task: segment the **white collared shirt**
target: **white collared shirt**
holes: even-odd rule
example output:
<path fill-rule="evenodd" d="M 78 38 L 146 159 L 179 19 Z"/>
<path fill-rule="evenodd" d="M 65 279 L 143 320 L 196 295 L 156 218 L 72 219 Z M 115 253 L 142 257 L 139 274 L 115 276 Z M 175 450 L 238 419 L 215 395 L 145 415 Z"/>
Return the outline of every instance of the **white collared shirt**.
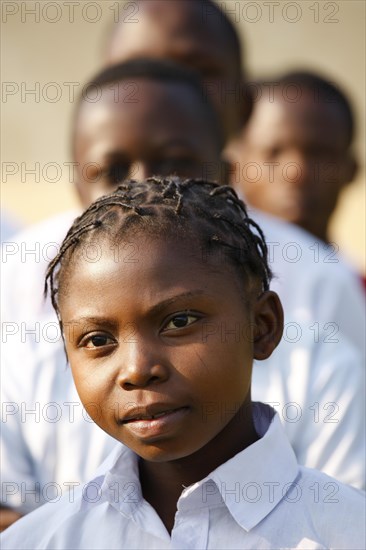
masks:
<path fill-rule="evenodd" d="M 303 548 L 308 549 L 364 549 L 366 543 L 364 530 L 365 494 L 344 485 L 322 473 L 298 466 L 295 456 L 282 429 L 278 416 L 267 406 L 258 403 L 253 407 L 256 429 L 260 439 L 209 474 L 206 478 L 183 490 L 178 502 L 173 531 L 169 534 L 157 513 L 142 496 L 138 472 L 138 456 L 124 446 L 118 445 L 90 481 L 82 488 L 54 503 L 49 503 L 17 522 L 2 535 L 2 550 L 41 549 L 67 550 L 86 549 L 202 549 L 208 548 L 243 549 Z"/>

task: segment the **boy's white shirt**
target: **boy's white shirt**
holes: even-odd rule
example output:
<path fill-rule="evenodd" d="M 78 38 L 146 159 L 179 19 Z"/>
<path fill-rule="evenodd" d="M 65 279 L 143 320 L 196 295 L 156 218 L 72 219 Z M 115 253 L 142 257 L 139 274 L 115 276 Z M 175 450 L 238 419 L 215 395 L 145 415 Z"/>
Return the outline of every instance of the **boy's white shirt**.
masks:
<path fill-rule="evenodd" d="M 360 278 L 337 253 L 333 245 L 329 246 L 312 235 L 293 224 L 289 224 L 256 210 L 249 210 L 249 214 L 258 222 L 265 235 L 269 250 L 270 265 L 275 275 L 270 288 L 279 294 L 285 313 L 285 326 L 287 322 L 289 330 L 297 323 L 303 323 L 307 330 L 312 331 L 315 338 L 319 330 L 324 332 L 323 337 L 328 342 L 341 332 L 359 351 L 363 359 L 366 357 L 366 295 Z"/>
<path fill-rule="evenodd" d="M 174 526 L 170 535 L 155 510 L 142 497 L 138 471 L 138 457 L 130 450 L 118 444 L 104 463 L 84 487 L 66 495 L 57 502 L 48 504 L 27 516 L 5 531 L 1 541 L 3 550 L 50 549 L 54 550 L 143 548 L 164 549 L 246 548 L 356 549 L 365 549 L 365 493 L 342 484 L 320 472 L 299 466 L 282 428 L 278 416 L 267 406 L 257 403 L 254 407 L 256 429 L 260 439 L 209 474 L 206 478 L 182 490 L 177 506 Z"/>
<path fill-rule="evenodd" d="M 21 231 L 22 225 L 20 221 L 10 212 L 1 208 L 0 213 L 0 243 L 11 240 L 15 235 Z"/>
<path fill-rule="evenodd" d="M 84 417 L 64 356 L 56 318 L 49 304 L 45 306 L 42 301 L 44 269 L 76 216 L 75 211 L 52 219 L 24 232 L 6 249 L 3 257 L 2 374 L 3 408 L 2 445 L 2 478 L 5 485 L 6 504 L 27 512 L 60 490 L 51 483 L 58 484 L 63 491 L 68 483 L 79 483 L 85 481 L 111 449 L 113 441 Z M 362 326 L 364 313 L 364 294 L 358 289 L 356 278 L 339 264 L 309 264 L 306 270 L 299 262 L 285 262 L 282 254 L 274 256 L 273 270 L 286 281 L 286 271 L 291 274 L 289 285 L 276 278 L 272 287 L 280 294 L 288 312 L 284 340 L 270 359 L 255 365 L 253 379 L 253 397 L 271 403 L 278 411 L 300 462 L 310 467 L 320 468 L 342 481 L 360 487 L 365 484 L 364 463 L 365 422 L 364 417 L 364 369 L 360 354 L 332 323 L 343 326 L 346 321 Z M 258 214 L 258 219 L 269 241 L 286 243 L 284 237 L 286 225 Z M 287 242 L 296 242 L 306 254 L 314 240 L 296 228 Z M 39 482 L 40 503 L 35 502 L 31 494 L 23 494 L 33 488 Z M 336 313 L 341 317 L 335 322 L 335 317 L 324 318 L 318 310 Z M 329 274 L 334 270 L 334 276 L 327 279 L 320 266 Z M 354 309 L 352 315 L 344 308 L 347 303 Z M 323 300 L 330 293 L 328 307 Z"/>

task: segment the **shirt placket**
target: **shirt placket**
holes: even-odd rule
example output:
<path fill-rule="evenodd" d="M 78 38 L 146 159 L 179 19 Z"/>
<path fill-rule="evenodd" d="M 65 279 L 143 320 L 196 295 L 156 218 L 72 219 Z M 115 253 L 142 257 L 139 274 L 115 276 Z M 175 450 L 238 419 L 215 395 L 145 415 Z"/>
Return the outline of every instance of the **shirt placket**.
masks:
<path fill-rule="evenodd" d="M 177 550 L 185 549 L 189 548 L 191 550 L 202 550 L 207 548 L 209 527 L 209 508 L 207 507 L 189 510 L 178 510 L 175 517 L 175 521 L 173 529 L 171 533 L 171 548 Z"/>

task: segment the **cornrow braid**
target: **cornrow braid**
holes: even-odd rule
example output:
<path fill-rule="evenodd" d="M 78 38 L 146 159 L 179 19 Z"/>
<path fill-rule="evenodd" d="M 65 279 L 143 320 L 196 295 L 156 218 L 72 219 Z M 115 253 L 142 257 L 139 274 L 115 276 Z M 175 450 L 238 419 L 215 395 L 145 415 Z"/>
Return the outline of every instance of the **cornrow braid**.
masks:
<path fill-rule="evenodd" d="M 200 179 L 191 179 L 151 177 L 142 182 L 127 180 L 111 194 L 98 199 L 74 222 L 67 234 L 56 257 L 50 263 L 46 273 L 44 293 L 46 297 L 49 288 L 53 306 L 59 318 L 58 298 L 59 289 L 75 251 L 82 245 L 90 244 L 92 240 L 123 241 L 129 231 L 149 233 L 176 236 L 181 231 L 186 235 L 196 238 L 206 252 L 216 247 L 213 253 L 217 253 L 217 246 L 226 252 L 228 260 L 239 268 L 244 276 L 252 275 L 260 281 L 263 290 L 267 290 L 272 276 L 267 257 L 268 251 L 262 230 L 248 215 L 246 207 L 232 188 Z"/>

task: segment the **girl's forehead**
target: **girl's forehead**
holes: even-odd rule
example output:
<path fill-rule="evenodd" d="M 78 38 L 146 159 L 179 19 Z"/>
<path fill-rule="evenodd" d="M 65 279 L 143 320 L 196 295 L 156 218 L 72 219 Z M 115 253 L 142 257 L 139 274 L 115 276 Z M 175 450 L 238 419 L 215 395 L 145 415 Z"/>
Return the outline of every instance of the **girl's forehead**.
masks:
<path fill-rule="evenodd" d="M 204 267 L 207 263 L 203 249 L 197 234 L 195 240 L 190 236 L 179 234 L 179 227 L 176 228 L 177 234 L 165 234 L 167 228 L 163 226 L 154 233 L 152 228 L 145 229 L 140 227 L 126 232 L 124 236 L 116 234 L 112 239 L 105 235 L 96 235 L 77 248 L 70 262 L 75 268 L 76 276 L 81 266 L 87 267 L 86 271 L 90 277 L 109 270 L 121 269 L 126 271 L 129 265 L 135 265 L 146 268 L 150 265 L 159 266 L 171 261 L 173 267 L 180 265 L 180 271 L 185 263 L 189 262 Z"/>
<path fill-rule="evenodd" d="M 136 232 L 130 231 L 121 239 L 118 235 L 112 240 L 105 236 L 96 236 L 81 244 L 63 267 L 62 277 L 66 282 L 79 280 L 85 283 L 91 280 L 118 279 L 129 278 L 132 272 L 137 272 L 140 280 L 158 278 L 166 282 L 183 281 L 197 277 L 205 279 L 223 275 L 229 280 L 236 270 L 225 249 L 218 247 L 212 249 L 206 245 L 205 239 L 200 239 L 200 235 L 193 231 L 189 234 L 184 234 L 177 225 L 176 234 L 168 232 L 167 228 L 163 226 L 153 235 L 150 228 L 145 232 L 139 228 Z"/>
<path fill-rule="evenodd" d="M 139 238 L 132 238 L 116 244 L 100 241 L 96 241 L 80 248 L 73 262 L 63 274 L 63 279 L 60 286 L 60 310 L 63 321 L 69 321 L 92 309 L 93 312 L 108 308 L 115 309 L 117 304 L 125 304 L 131 311 L 136 303 L 136 309 L 142 310 L 180 295 L 205 295 L 216 299 L 223 294 L 238 294 L 238 278 L 234 268 L 228 264 L 213 265 L 212 259 L 205 256 L 195 242 L 150 238 Z"/>

